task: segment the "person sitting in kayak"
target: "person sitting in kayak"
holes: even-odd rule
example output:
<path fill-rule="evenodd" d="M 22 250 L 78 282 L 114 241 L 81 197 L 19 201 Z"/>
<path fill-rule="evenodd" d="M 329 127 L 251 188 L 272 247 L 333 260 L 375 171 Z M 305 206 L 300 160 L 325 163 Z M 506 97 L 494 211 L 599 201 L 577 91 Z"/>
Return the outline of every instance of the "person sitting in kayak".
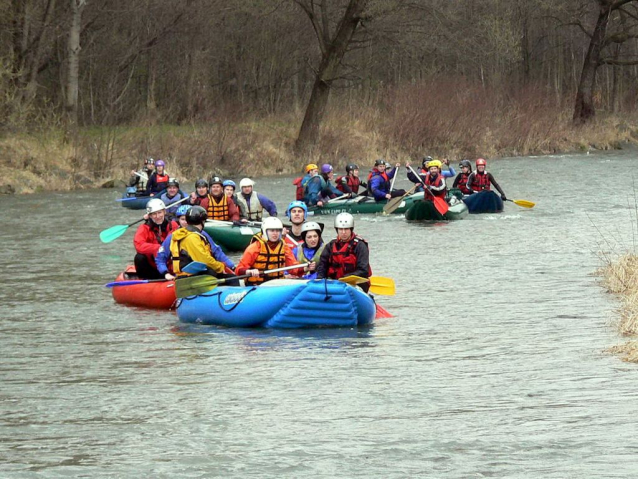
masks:
<path fill-rule="evenodd" d="M 391 199 L 392 198 L 402 196 L 405 194 L 405 190 L 401 189 L 395 189 L 391 191 L 391 180 L 398 171 L 400 165 L 398 162 L 393 169 L 389 171 L 386 171 L 386 162 L 382 159 L 375 160 L 375 165 L 368 178 L 368 188 L 371 194 L 377 202 Z"/>
<path fill-rule="evenodd" d="M 302 236 L 302 226 L 305 222 L 308 211 L 306 204 L 302 201 L 295 200 L 290 203 L 286 211 L 286 216 L 290 219 L 291 225 L 290 229 L 286 228 L 285 235 L 285 240 L 288 244 L 290 248 L 293 248 L 303 241 Z"/>
<path fill-rule="evenodd" d="M 232 199 L 226 196 L 223 191 L 223 181 L 218 177 L 212 177 L 210 183 L 210 191 L 208 195 L 200 200 L 199 205 L 207 211 L 208 219 L 226 221 L 239 221 L 240 217 L 239 209 Z"/>
<path fill-rule="evenodd" d="M 369 262 L 369 249 L 366 241 L 354 233 L 354 217 L 349 213 L 341 213 L 335 217 L 334 225 L 337 233 L 337 238 L 331 241 L 325 246 L 316 269 L 317 273 L 317 279 L 337 279 L 353 275 L 368 279 L 371 275 L 371 270 Z M 369 289 L 369 282 L 359 285 L 366 293 Z"/>
<path fill-rule="evenodd" d="M 309 180 L 314 176 L 318 175 L 318 166 L 315 164 L 308 164 L 304 169 L 306 173 L 305 176 L 296 178 L 292 184 L 296 186 L 295 199 L 299 201 L 304 201 L 305 191 L 306 186 Z"/>
<path fill-rule="evenodd" d="M 352 197 L 359 195 L 359 187 L 367 188 L 367 184 L 359 179 L 359 167 L 355 164 L 350 164 L 346 166 L 346 176 L 337 177 L 336 186 L 343 194 L 348 194 Z"/>
<path fill-rule="evenodd" d="M 277 209 L 275 203 L 265 196 L 254 191 L 254 181 L 249 178 L 243 178 L 240 182 L 240 192 L 237 196 L 237 204 L 240 210 L 240 217 L 242 222 L 254 221 L 259 222 L 262 220 L 262 215 L 264 209 L 268 212 L 270 216 L 277 216 Z"/>
<path fill-rule="evenodd" d="M 192 206 L 185 215 L 187 226 L 180 228 L 173 233 L 169 247 L 174 275 L 178 280 L 191 275 L 183 271 L 184 267 L 194 261 L 205 264 L 207 268 L 202 274 L 207 274 L 219 278 L 229 278 L 233 273 L 231 269 L 213 254 L 212 245 L 206 235 L 202 234 L 203 228 L 207 218 L 207 211 L 200 206 Z M 231 282 L 227 282 L 228 285 L 239 285 L 238 280 Z"/>
<path fill-rule="evenodd" d="M 129 187 L 136 187 L 136 194 L 139 196 L 146 196 L 146 191 L 147 183 L 154 170 L 155 163 L 154 159 L 149 157 L 145 160 L 143 168 L 138 171 L 132 170 L 131 173 L 131 177 L 129 181 Z"/>
<path fill-rule="evenodd" d="M 195 184 L 195 191 L 191 193 L 189 201 L 190 205 L 201 205 L 202 201 L 208 197 L 209 190 L 209 186 L 207 181 L 203 178 L 197 180 Z"/>
<path fill-rule="evenodd" d="M 306 167 L 308 174 L 302 179 L 302 185 L 304 189 L 303 201 L 309 206 L 323 206 L 323 203 L 321 199 L 321 192 L 324 187 L 325 183 L 319 173 L 318 165 L 310 164 Z"/>
<path fill-rule="evenodd" d="M 137 274 L 142 279 L 159 279 L 164 276 L 158 272 L 155 261 L 155 257 L 162 243 L 170 233 L 178 228 L 177 223 L 170 221 L 166 218 L 166 207 L 162 200 L 158 198 L 153 198 L 148 201 L 146 208 L 148 218 L 137 230 L 134 237 L 134 244 L 136 251 L 134 262 Z"/>
<path fill-rule="evenodd" d="M 301 228 L 301 232 L 302 242 L 293 248 L 292 252 L 299 263 L 313 263 L 317 264 L 325 247 L 325 244 L 322 238 L 322 229 L 320 225 L 312 220 L 304 223 Z M 303 275 L 303 279 L 316 279 L 316 270 Z"/>
<path fill-rule="evenodd" d="M 444 159 L 443 161 L 435 160 L 430 156 L 426 156 L 423 160 L 421 165 L 421 169 L 417 172 L 420 179 L 416 177 L 409 167 L 410 162 L 406 162 L 406 167 L 408 171 L 407 175 L 408 179 L 417 185 L 416 192 L 423 191 L 423 188 L 421 180 L 425 181 L 430 169 L 429 167 L 430 163 L 435 162 L 432 164 L 438 164 L 439 174 L 442 175 L 444 182 L 446 178 L 451 178 L 456 175 L 456 171 L 450 164 L 449 159 Z M 449 168 L 445 170 L 442 170 L 442 165 L 444 164 Z"/>
<path fill-rule="evenodd" d="M 165 163 L 161 160 L 156 160 L 155 165 L 156 170 L 152 173 L 147 183 L 146 188 L 146 194 L 151 196 L 155 196 L 156 194 L 161 192 L 166 189 L 166 186 L 169 180 L 169 175 L 165 171 Z"/>
<path fill-rule="evenodd" d="M 415 179 L 421 183 L 426 185 L 430 193 L 435 196 L 445 198 L 447 190 L 445 179 L 442 173 L 442 163 L 438 160 L 431 160 L 426 165 L 428 169 L 427 173 L 423 176 L 419 173 L 420 179 L 417 179 L 411 170 L 408 176 L 413 182 Z M 409 162 L 406 162 L 406 167 L 409 167 Z"/>
<path fill-rule="evenodd" d="M 237 197 L 235 193 L 236 189 L 236 183 L 232 180 L 224 180 L 223 183 L 223 190 L 225 195 L 230 198 L 237 204 Z"/>
<path fill-rule="evenodd" d="M 180 205 L 172 206 L 171 205 L 177 202 L 186 197 L 187 195 L 179 189 L 179 184 L 178 180 L 174 178 L 170 178 L 166 186 L 166 191 L 159 196 L 166 206 L 169 219 L 173 219 L 177 210 Z"/>
<path fill-rule="evenodd" d="M 506 201 L 507 199 L 502 189 L 498 184 L 491 173 L 486 171 L 486 160 L 482 158 L 478 158 L 476 161 L 476 170 L 470 174 L 467 183 L 467 189 L 473 192 L 473 193 L 490 190 L 490 185 L 493 185 L 500 194 L 503 201 Z"/>
<path fill-rule="evenodd" d="M 470 160 L 464 159 L 459 163 L 460 171 L 456 177 L 453 184 L 452 188 L 457 188 L 465 195 L 469 195 L 473 193 L 473 191 L 469 189 L 467 184 L 471 173 L 472 166 Z"/>
<path fill-rule="evenodd" d="M 173 266 L 170 253 L 170 245 L 173 233 L 171 232 L 163 242 L 155 257 L 155 262 L 159 273 L 163 275 L 165 279 L 170 280 L 175 279 L 173 272 Z M 215 243 L 207 232 L 202 229 L 201 234 L 205 236 L 211 247 L 211 252 L 214 258 L 222 262 L 227 266 L 225 273 L 232 274 L 235 267 L 234 262 L 227 257 L 219 246 Z M 186 216 L 191 207 L 190 205 L 181 205 L 177 208 L 176 217 L 180 228 L 186 228 L 187 225 Z"/>
<path fill-rule="evenodd" d="M 283 226 L 281 220 L 275 217 L 267 217 L 262 223 L 262 231 L 254 236 L 250 244 L 246 249 L 236 268 L 237 275 L 250 274 L 245 283 L 252 285 L 257 285 L 270 280 L 283 277 L 284 272 L 262 275 L 264 271 L 281 268 L 285 266 L 293 266 L 299 264 L 286 243 L 282 238 Z M 300 276 L 304 274 L 304 266 L 289 271 L 291 275 Z M 315 265 L 310 264 L 309 269 L 314 271 Z"/>

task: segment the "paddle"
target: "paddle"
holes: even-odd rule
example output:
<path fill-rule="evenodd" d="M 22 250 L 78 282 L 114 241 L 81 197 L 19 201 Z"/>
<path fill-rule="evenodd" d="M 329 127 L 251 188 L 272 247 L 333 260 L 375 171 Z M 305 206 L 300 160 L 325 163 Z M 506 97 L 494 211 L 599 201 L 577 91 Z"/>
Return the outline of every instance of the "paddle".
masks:
<path fill-rule="evenodd" d="M 395 210 L 399 208 L 405 197 L 410 195 L 414 193 L 414 192 L 417 187 L 416 183 L 411 189 L 410 189 L 402 196 L 390 199 L 384 207 L 382 211 L 386 214 L 392 214 Z"/>
<path fill-rule="evenodd" d="M 132 223 L 125 225 L 116 225 L 107 229 L 102 231 L 99 235 L 100 239 L 103 243 L 109 243 L 113 241 L 119 237 L 124 234 L 129 227 L 141 222 L 145 219 L 143 216 L 142 218 Z M 188 199 L 190 197 L 186 197 L 176 202 L 171 204 L 170 207 L 174 206 Z"/>
<path fill-rule="evenodd" d="M 177 298 L 198 295 L 210 291 L 220 285 L 229 281 L 243 279 L 252 276 L 248 274 L 236 276 L 225 278 L 218 278 L 208 275 L 179 278 L 176 282 L 176 294 Z M 300 264 L 264 271 L 259 274 L 264 275 L 294 269 L 303 268 L 307 263 L 300 263 Z"/>
<path fill-rule="evenodd" d="M 394 280 L 390 278 L 377 276 L 372 276 L 369 278 L 363 278 L 355 275 L 351 275 L 338 279 L 351 285 L 355 285 L 370 282 L 370 292 L 374 294 L 385 295 L 395 295 L 396 291 Z"/>
<path fill-rule="evenodd" d="M 441 215 L 445 215 L 448 211 L 449 207 L 447 203 L 444 198 L 433 195 L 421 177 L 414 170 L 409 164 L 408 167 L 416 178 L 422 183 L 424 187 L 424 191 L 428 193 L 430 196 L 436 209 Z"/>
<path fill-rule="evenodd" d="M 339 196 L 331 199 L 326 202 L 326 204 L 329 204 L 345 198 L 349 195 L 348 194 L 344 194 L 344 195 Z"/>
<path fill-rule="evenodd" d="M 121 202 L 136 200 L 142 198 L 148 198 L 149 200 L 153 197 L 144 195 L 142 196 L 135 196 L 123 198 L 119 198 L 115 200 Z"/>
<path fill-rule="evenodd" d="M 159 282 L 167 282 L 173 280 L 163 279 L 153 279 L 151 280 L 132 280 L 118 281 L 107 283 L 104 287 L 110 287 L 127 286 L 139 284 L 143 284 Z M 207 270 L 207 266 L 201 262 L 197 262 L 193 261 L 185 266 L 182 270 L 183 271 L 189 274 L 196 274 Z"/>
<path fill-rule="evenodd" d="M 518 205 L 519 206 L 526 208 L 533 208 L 535 205 L 535 203 L 527 200 L 512 200 L 508 198 L 506 201 L 509 201 L 514 203 Z"/>

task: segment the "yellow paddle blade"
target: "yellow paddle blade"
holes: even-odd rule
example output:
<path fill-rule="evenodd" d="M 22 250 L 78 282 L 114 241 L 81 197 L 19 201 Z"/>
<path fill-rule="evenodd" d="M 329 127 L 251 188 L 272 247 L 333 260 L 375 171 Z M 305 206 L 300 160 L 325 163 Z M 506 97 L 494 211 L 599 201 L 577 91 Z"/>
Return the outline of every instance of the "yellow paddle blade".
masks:
<path fill-rule="evenodd" d="M 365 278 L 357 276 L 351 275 L 338 279 L 341 281 L 353 286 L 356 285 L 370 282 L 370 287 L 369 291 L 374 294 L 383 295 L 395 295 L 396 290 L 394 280 L 390 278 L 377 276 L 373 276 L 369 278 Z"/>
<path fill-rule="evenodd" d="M 364 278 L 357 276 L 352 275 L 344 277 L 343 277 L 338 280 L 346 283 L 350 285 L 356 285 L 360 284 L 367 283 L 370 281 L 366 278 Z"/>
<path fill-rule="evenodd" d="M 518 199 L 516 200 L 512 200 L 514 203 L 522 207 L 529 208 L 533 208 L 535 205 L 535 203 L 527 200 L 522 200 Z"/>

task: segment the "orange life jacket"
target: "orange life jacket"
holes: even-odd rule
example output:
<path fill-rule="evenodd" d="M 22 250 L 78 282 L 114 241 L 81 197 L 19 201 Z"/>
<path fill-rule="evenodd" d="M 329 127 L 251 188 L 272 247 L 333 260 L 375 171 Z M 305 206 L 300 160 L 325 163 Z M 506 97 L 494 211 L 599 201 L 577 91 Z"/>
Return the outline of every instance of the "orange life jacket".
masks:
<path fill-rule="evenodd" d="M 280 240 L 276 246 L 271 249 L 269 242 L 263 239 L 262 233 L 258 233 L 252 238 L 251 243 L 259 241 L 260 245 L 260 251 L 252 267 L 262 272 L 268 270 L 281 268 L 285 266 L 285 250 L 286 246 L 284 241 Z M 261 275 L 258 277 L 250 277 L 245 279 L 246 283 L 251 284 L 260 284 L 266 281 L 283 277 L 284 271 L 266 275 Z"/>
<path fill-rule="evenodd" d="M 208 219 L 226 221 L 230 219 L 227 197 L 224 193 L 219 202 L 215 201 L 214 197 L 209 194 L 208 197 L 208 202 L 207 215 Z"/>

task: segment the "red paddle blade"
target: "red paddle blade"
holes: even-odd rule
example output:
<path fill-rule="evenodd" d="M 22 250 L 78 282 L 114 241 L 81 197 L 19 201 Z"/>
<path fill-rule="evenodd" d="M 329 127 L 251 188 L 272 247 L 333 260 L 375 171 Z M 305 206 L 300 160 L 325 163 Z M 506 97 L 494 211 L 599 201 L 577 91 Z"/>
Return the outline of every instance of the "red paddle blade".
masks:
<path fill-rule="evenodd" d="M 390 313 L 384 308 L 378 304 L 376 304 L 376 314 L 375 319 L 386 318 L 390 318 L 395 317 Z"/>
<path fill-rule="evenodd" d="M 441 215 L 445 215 L 448 211 L 449 207 L 447 203 L 444 198 L 434 196 L 433 199 L 434 206 Z"/>

